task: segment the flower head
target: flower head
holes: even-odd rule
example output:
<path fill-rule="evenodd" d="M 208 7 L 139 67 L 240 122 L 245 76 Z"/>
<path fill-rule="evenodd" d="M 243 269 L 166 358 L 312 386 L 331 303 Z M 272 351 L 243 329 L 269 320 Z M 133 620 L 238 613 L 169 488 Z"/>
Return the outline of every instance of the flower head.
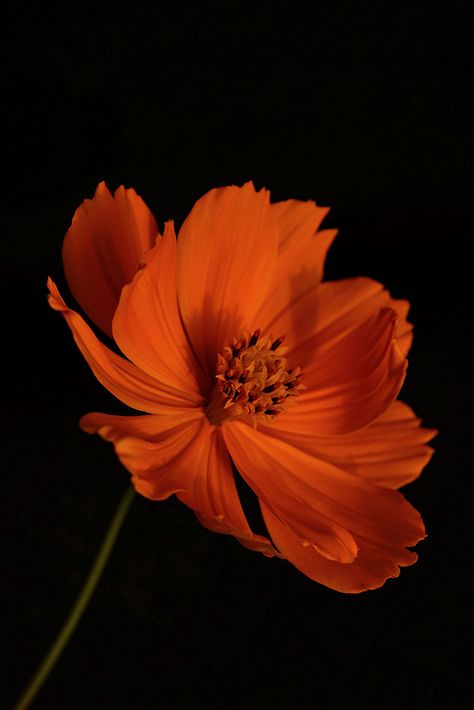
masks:
<path fill-rule="evenodd" d="M 286 558 L 311 579 L 341 591 L 354 592 L 375 588 L 416 560 L 416 553 L 407 549 L 425 536 L 422 518 L 396 489 L 419 476 L 432 452 L 426 443 L 436 432 L 423 428 L 409 407 L 396 399 L 404 379 L 412 328 L 407 320 L 408 302 L 392 299 L 382 285 L 365 277 L 322 283 L 324 259 L 336 231 L 318 229 L 328 210 L 312 202 L 288 201 L 271 204 L 267 190 L 256 191 L 251 183 L 212 190 L 197 201 L 176 237 L 171 220 L 160 234 L 154 217 L 134 190 L 119 188 L 113 196 L 102 182 L 93 197 L 78 208 L 63 244 L 64 271 L 73 294 L 91 321 L 114 340 L 124 356 L 119 356 L 98 339 L 84 319 L 66 305 L 51 279 L 49 304 L 64 315 L 79 348 L 99 381 L 118 399 L 143 414 L 124 416 L 91 413 L 81 419 L 82 428 L 114 443 L 117 454 L 130 473 L 136 490 L 146 497 L 159 500 L 174 494 L 194 510 L 202 524 L 215 531 L 233 535 L 247 548 Z M 232 463 L 258 497 L 269 535 L 257 535 L 251 530 L 238 497 Z"/>

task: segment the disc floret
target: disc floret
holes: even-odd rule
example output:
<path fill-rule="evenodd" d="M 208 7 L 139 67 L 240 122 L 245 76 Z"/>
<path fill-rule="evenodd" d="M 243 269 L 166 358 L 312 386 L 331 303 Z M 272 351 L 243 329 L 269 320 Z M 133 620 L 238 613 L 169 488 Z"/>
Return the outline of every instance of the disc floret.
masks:
<path fill-rule="evenodd" d="M 293 403 L 296 397 L 306 387 L 300 382 L 301 368 L 289 369 L 286 356 L 288 348 L 283 345 L 285 337 L 281 336 L 275 339 L 271 336 L 262 337 L 258 328 L 253 333 L 247 332 L 239 339 L 233 338 L 231 342 L 225 345 L 222 353 L 218 354 L 217 361 L 216 384 L 208 409 L 208 415 L 212 423 L 220 423 L 224 420 L 239 418 L 248 415 L 258 418 L 270 420 L 286 409 Z"/>

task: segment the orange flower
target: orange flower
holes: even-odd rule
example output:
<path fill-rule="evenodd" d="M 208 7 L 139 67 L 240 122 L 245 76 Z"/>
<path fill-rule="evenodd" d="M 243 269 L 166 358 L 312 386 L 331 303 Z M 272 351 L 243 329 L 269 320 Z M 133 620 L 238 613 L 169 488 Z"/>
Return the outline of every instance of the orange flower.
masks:
<path fill-rule="evenodd" d="M 430 458 L 431 450 L 425 443 L 436 433 L 422 427 L 410 408 L 396 399 L 404 379 L 412 327 L 407 321 L 408 302 L 392 299 L 382 285 L 365 277 L 321 283 L 325 255 L 337 232 L 318 229 L 328 210 L 312 202 L 288 201 L 271 204 L 267 190 L 256 191 L 251 183 L 211 190 L 195 204 L 176 238 L 172 221 L 166 222 L 162 236 L 150 211 L 134 190 L 118 189 L 113 196 L 101 182 L 93 199 L 82 203 L 65 238 L 63 253 L 65 271 L 72 293 L 92 321 L 114 339 L 125 357 L 119 356 L 100 341 L 82 317 L 66 305 L 51 279 L 49 304 L 64 315 L 79 348 L 99 381 L 121 401 L 145 415 L 121 416 L 93 413 L 82 417 L 81 428 L 114 443 L 118 457 L 131 474 L 136 491 L 158 501 L 173 494 L 193 509 L 202 524 L 213 531 L 234 535 L 247 548 L 285 558 L 312 579 L 339 591 L 354 592 L 375 588 L 417 559 L 407 548 L 426 536 L 421 517 L 396 489 L 417 477 Z M 252 533 L 237 495 L 231 460 L 259 499 L 269 537 Z"/>

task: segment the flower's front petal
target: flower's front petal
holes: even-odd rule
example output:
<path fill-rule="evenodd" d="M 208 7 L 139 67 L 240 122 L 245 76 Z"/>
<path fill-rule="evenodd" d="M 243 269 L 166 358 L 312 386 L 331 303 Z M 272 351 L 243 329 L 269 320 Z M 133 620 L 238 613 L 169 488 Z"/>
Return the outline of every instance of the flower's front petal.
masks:
<path fill-rule="evenodd" d="M 156 221 L 146 205 L 133 189 L 118 188 L 112 195 L 103 181 L 98 187 L 92 200 L 85 200 L 76 212 L 63 244 L 63 258 L 65 273 L 72 293 L 86 313 L 97 326 L 110 335 L 112 318 L 117 305 L 122 287 L 132 279 L 139 267 L 141 256 L 153 245 L 158 232 Z"/>
<path fill-rule="evenodd" d="M 195 408 L 186 410 L 168 407 L 165 415 L 121 416 L 93 413 L 84 416 L 80 423 L 82 428 L 89 433 L 97 433 L 106 440 L 114 443 L 117 455 L 122 463 L 132 475 L 132 483 L 140 494 L 151 499 L 162 500 L 177 492 L 185 489 L 189 484 L 189 472 L 183 464 L 187 450 L 193 450 L 198 444 L 203 417 L 203 413 Z"/>
<path fill-rule="evenodd" d="M 99 341 L 91 329 L 79 314 L 67 307 L 53 281 L 48 278 L 48 286 L 50 291 L 49 302 L 53 309 L 61 312 L 67 323 L 80 350 L 97 378 L 110 392 L 127 405 L 138 410 L 158 414 L 163 411 L 163 406 L 196 407 L 202 402 L 200 396 L 191 390 L 187 391 L 174 388 L 153 378 L 130 362 L 117 355 Z"/>
<path fill-rule="evenodd" d="M 234 423 L 223 426 L 223 435 L 232 457 L 241 474 L 259 498 L 275 511 L 277 515 L 289 525 L 298 536 L 304 546 L 310 545 L 326 558 L 343 563 L 351 563 L 357 555 L 358 548 L 353 536 L 347 529 L 329 516 L 321 507 L 317 508 L 308 503 L 300 491 L 295 488 L 290 478 L 284 482 L 284 476 L 275 471 L 275 480 L 268 480 L 269 468 L 260 451 L 247 437 L 249 426 Z"/>
<path fill-rule="evenodd" d="M 151 499 L 164 499 L 175 492 L 181 501 L 193 509 L 201 523 L 210 530 L 235 536 L 245 547 L 259 551 L 269 557 L 277 554 L 268 539 L 251 531 L 240 503 L 228 454 L 218 430 L 210 425 L 201 410 L 187 410 L 169 407 L 165 415 L 151 415 L 126 417 L 96 413 L 88 414 L 81 419 L 81 427 L 89 433 L 98 433 L 105 439 L 114 443 L 117 455 L 132 475 L 132 481 L 139 493 Z"/>
<path fill-rule="evenodd" d="M 314 343 L 314 349 L 303 371 L 302 380 L 307 389 L 299 395 L 294 406 L 281 416 L 283 427 L 290 431 L 321 436 L 349 433 L 367 426 L 385 411 L 396 398 L 404 380 L 407 362 L 395 338 L 397 315 L 393 310 L 385 308 L 339 338 Z"/>
<path fill-rule="evenodd" d="M 199 381 L 199 367 L 192 352 L 183 329 L 178 309 L 176 283 L 176 267 L 177 245 L 172 222 L 167 221 L 163 237 L 158 237 L 155 246 L 146 256 L 146 266 L 135 275 L 132 283 L 124 287 L 113 321 L 113 335 L 122 352 L 140 368 L 159 381 L 177 389 L 198 391 L 200 386 Z"/>
<path fill-rule="evenodd" d="M 389 547 L 385 548 L 375 547 L 364 541 L 355 560 L 350 564 L 344 565 L 330 560 L 321 555 L 312 547 L 302 545 L 301 541 L 287 525 L 264 504 L 262 504 L 262 512 L 266 525 L 275 544 L 285 558 L 306 576 L 315 581 L 337 591 L 347 593 L 357 593 L 381 587 L 387 579 L 398 577 L 400 573 L 400 567 L 407 566 L 416 563 L 417 555 L 409 551 L 403 557 Z"/>
<path fill-rule="evenodd" d="M 273 278 L 269 290 L 269 297 L 265 300 L 255 321 L 260 326 L 277 334 L 287 332 L 280 328 L 278 321 L 282 314 L 286 314 L 292 303 L 300 301 L 309 290 L 313 290 L 323 277 L 324 264 L 327 252 L 337 234 L 337 230 L 317 230 L 329 209 L 317 206 L 313 201 L 288 200 L 270 205 L 279 234 L 279 245 Z"/>
<path fill-rule="evenodd" d="M 278 241 L 278 236 L 269 202 L 269 193 L 264 190 L 256 192 L 252 184 L 248 183 L 241 188 L 234 186 L 211 190 L 196 203 L 179 232 L 178 245 L 178 295 L 181 314 L 187 334 L 200 361 L 211 378 L 215 372 L 217 353 L 221 352 L 226 342 L 234 337 L 239 338 L 245 329 L 254 328 L 255 316 L 267 293 L 273 273 Z"/>
<path fill-rule="evenodd" d="M 397 491 L 377 486 L 303 452 L 294 447 L 261 432 L 242 422 L 233 422 L 223 425 L 224 438 L 235 464 L 247 482 L 259 496 L 270 533 L 282 553 L 307 575 L 336 589 L 343 588 L 340 579 L 348 579 L 348 588 L 353 582 L 353 588 L 343 591 L 359 591 L 381 585 L 386 578 L 398 575 L 398 567 L 415 562 L 416 556 L 405 548 L 424 538 L 424 527 L 420 516 Z M 313 540 L 301 531 L 301 518 L 306 528 L 310 527 L 309 511 L 314 511 L 316 524 L 313 536 L 317 536 L 321 514 L 352 535 L 359 550 L 357 557 L 349 564 L 338 563 L 307 542 Z M 318 566 L 320 558 L 326 561 L 318 578 Z M 328 569 L 336 570 L 333 578 L 324 571 Z M 358 576 L 361 564 L 365 570 L 361 580 Z M 355 570 L 357 576 L 352 580 L 351 569 Z M 279 522 L 274 526 L 274 518 Z"/>
<path fill-rule="evenodd" d="M 219 429 L 210 426 L 206 420 L 203 424 L 196 444 L 184 463 L 189 479 L 186 489 L 177 494 L 179 499 L 194 510 L 201 523 L 207 528 L 215 532 L 233 535 L 241 544 L 250 549 L 261 552 L 266 556 L 273 556 L 277 553 L 268 539 L 251 531 L 240 502 L 236 487 L 230 459 Z"/>
<path fill-rule="evenodd" d="M 318 458 L 332 463 L 348 472 L 369 480 L 378 485 L 396 489 L 417 478 L 432 456 L 433 449 L 425 444 L 436 435 L 436 430 L 421 427 L 420 422 L 408 405 L 396 400 L 387 411 L 366 428 L 346 435 L 327 437 L 322 437 L 312 433 L 299 431 L 294 428 L 286 430 L 286 416 L 281 414 L 273 425 L 259 425 L 260 431 L 293 445 L 305 452 Z"/>

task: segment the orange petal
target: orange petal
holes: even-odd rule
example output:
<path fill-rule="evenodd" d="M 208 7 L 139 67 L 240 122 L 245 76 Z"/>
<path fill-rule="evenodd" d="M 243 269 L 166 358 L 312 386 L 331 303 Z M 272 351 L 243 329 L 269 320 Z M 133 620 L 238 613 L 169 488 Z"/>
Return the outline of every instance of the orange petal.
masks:
<path fill-rule="evenodd" d="M 325 341 L 316 339 L 306 342 L 307 354 L 301 357 L 307 363 L 303 370 L 302 381 L 308 389 L 299 395 L 296 404 L 279 417 L 283 428 L 292 432 L 323 436 L 348 433 L 368 425 L 385 411 L 396 398 L 404 380 L 407 363 L 395 339 L 395 331 L 397 315 L 393 310 L 384 308 L 350 331 L 344 331 L 341 337 Z M 302 361 L 294 359 L 294 365 Z"/>
<path fill-rule="evenodd" d="M 247 183 L 241 188 L 234 186 L 211 190 L 196 203 L 180 230 L 178 241 L 178 287 L 179 305 L 185 328 L 197 355 L 210 376 L 215 372 L 217 353 L 221 352 L 226 341 L 241 335 L 244 330 L 254 326 L 254 317 L 265 297 L 272 277 L 277 248 L 278 236 L 269 203 L 269 193 L 263 189 L 257 193 L 251 183 Z"/>
<path fill-rule="evenodd" d="M 313 289 L 322 279 L 325 259 L 328 250 L 337 233 L 337 230 L 327 230 L 317 231 L 329 209 L 317 206 L 315 202 L 309 201 L 288 200 L 270 205 L 279 233 L 279 245 L 273 278 L 269 290 L 269 297 L 264 302 L 255 322 L 267 330 L 283 332 L 275 322 L 279 314 L 287 312 L 289 304 L 301 298 L 309 289 Z"/>
<path fill-rule="evenodd" d="M 369 480 L 378 485 L 396 489 L 417 478 L 432 456 L 433 449 L 425 444 L 436 435 L 436 430 L 420 427 L 420 421 L 408 406 L 397 400 L 389 407 L 387 411 L 366 428 L 346 435 L 327 437 L 322 437 L 312 433 L 285 429 L 285 415 L 280 415 L 272 426 L 259 425 L 260 431 L 293 445 L 311 455 L 334 464 L 348 472 Z"/>
<path fill-rule="evenodd" d="M 394 556 L 392 549 L 376 548 L 363 540 L 357 558 L 350 564 L 340 564 L 324 557 L 311 547 L 302 545 L 300 539 L 265 505 L 261 504 L 264 519 L 273 541 L 284 557 L 299 570 L 308 577 L 334 590 L 347 593 L 357 593 L 382 586 L 387 579 L 400 576 L 400 567 L 413 564 L 417 559 L 417 554 L 406 551 L 406 557 Z"/>
<path fill-rule="evenodd" d="M 277 554 L 267 537 L 252 533 L 242 508 L 236 487 L 230 459 L 218 428 L 210 426 L 206 420 L 202 425 L 199 438 L 183 464 L 187 471 L 189 482 L 185 490 L 177 494 L 179 499 L 194 510 L 201 523 L 211 531 L 233 535 L 243 545 L 250 549 L 261 552 L 266 556 L 273 556 Z"/>
<path fill-rule="evenodd" d="M 152 246 L 158 233 L 156 221 L 146 205 L 133 189 L 117 188 L 113 197 L 103 181 L 97 188 L 93 200 L 85 200 L 76 212 L 63 244 L 63 259 L 66 276 L 73 295 L 87 314 L 102 330 L 110 335 L 112 318 L 123 286 L 130 281 L 138 270 L 141 256 Z"/>
<path fill-rule="evenodd" d="M 404 300 L 393 299 L 383 285 L 369 278 L 360 277 L 331 282 L 324 282 L 315 288 L 301 293 L 294 284 L 295 297 L 278 311 L 272 311 L 275 315 L 269 323 L 263 326 L 269 331 L 286 334 L 286 344 L 289 348 L 288 357 L 296 365 L 305 366 L 307 357 L 321 343 L 330 343 L 337 340 L 345 333 L 362 323 L 382 308 L 389 307 L 398 313 L 397 338 L 402 351 L 406 356 L 412 341 L 412 324 L 407 321 L 409 302 Z"/>
<path fill-rule="evenodd" d="M 132 475 L 132 482 L 139 493 L 151 499 L 161 500 L 184 489 L 189 483 L 188 471 L 182 465 L 184 452 L 189 448 L 196 446 L 204 414 L 200 410 L 168 408 L 166 415 L 122 416 L 93 413 L 84 416 L 80 423 L 82 428 L 89 433 L 97 433 L 106 440 L 113 442 L 119 459 Z"/>
<path fill-rule="evenodd" d="M 354 278 L 322 283 L 318 291 L 318 315 L 316 327 L 312 331 L 312 335 L 316 335 L 323 340 L 328 340 L 340 336 L 341 332 L 352 328 L 358 323 L 362 322 L 375 313 L 381 308 L 386 307 L 391 308 L 398 313 L 397 334 L 397 340 L 404 354 L 407 354 L 411 345 L 413 325 L 406 320 L 410 306 L 408 301 L 401 299 L 394 299 L 381 283 L 366 277 Z"/>
<path fill-rule="evenodd" d="M 326 512 L 308 504 L 300 492 L 295 490 L 290 479 L 286 482 L 277 474 L 274 481 L 267 480 L 268 470 L 268 463 L 262 450 L 246 437 L 250 427 L 234 423 L 223 426 L 223 435 L 232 457 L 242 476 L 260 499 L 291 527 L 304 545 L 310 545 L 327 558 L 342 563 L 351 563 L 358 553 L 358 548 L 353 537 L 347 529 L 328 516 Z"/>
<path fill-rule="evenodd" d="M 166 416 L 152 415 L 126 417 L 94 413 L 89 414 L 81 419 L 81 427 L 89 433 L 98 433 L 105 439 L 114 443 L 116 452 L 124 466 L 131 472 L 133 482 L 138 492 L 151 499 L 163 499 L 174 493 L 187 505 L 193 509 L 202 524 L 213 531 L 233 535 L 245 546 L 269 556 L 277 554 L 267 538 L 252 533 L 240 503 L 228 454 L 218 430 L 210 426 L 202 411 L 169 408 Z"/>
<path fill-rule="evenodd" d="M 329 568 L 352 568 L 364 549 L 364 561 L 368 552 L 377 559 L 384 560 L 383 571 L 374 569 L 371 584 L 378 586 L 389 576 L 393 576 L 397 566 L 414 562 L 413 554 L 405 549 L 424 537 L 424 527 L 420 516 L 397 491 L 376 486 L 265 434 L 241 422 L 223 424 L 223 434 L 230 453 L 239 471 L 261 499 L 264 513 L 270 511 L 291 534 L 288 539 L 295 541 L 304 549 L 313 548 L 301 559 L 311 558 L 313 553 L 326 560 L 330 557 L 308 543 L 308 537 L 301 534 L 301 520 L 308 529 L 310 527 L 310 514 L 314 513 L 315 524 L 314 537 L 318 534 L 320 513 L 352 535 L 360 551 L 355 561 L 342 565 L 332 560 Z M 294 564 L 301 564 L 299 557 L 293 554 L 291 545 L 282 544 L 282 535 L 275 534 L 274 540 L 282 553 Z M 314 570 L 305 567 L 304 572 L 314 578 Z M 275 533 L 268 525 L 270 533 Z"/>
<path fill-rule="evenodd" d="M 140 368 L 159 381 L 178 389 L 199 391 L 198 366 L 191 350 L 182 326 L 177 304 L 176 273 L 177 244 L 172 222 L 166 222 L 164 236 L 158 237 L 156 244 L 146 257 L 146 266 L 135 275 L 132 283 L 124 287 L 113 321 L 113 335 L 122 352 Z"/>
<path fill-rule="evenodd" d="M 49 277 L 48 282 L 50 293 L 48 300 L 52 308 L 61 312 L 72 332 L 76 343 L 98 380 L 113 394 L 124 403 L 139 410 L 158 414 L 162 412 L 164 406 L 193 407 L 199 406 L 201 400 L 200 396 L 193 391 L 178 390 L 158 381 L 139 369 L 132 363 L 117 355 L 99 341 L 80 315 L 67 307 L 53 281 Z"/>

